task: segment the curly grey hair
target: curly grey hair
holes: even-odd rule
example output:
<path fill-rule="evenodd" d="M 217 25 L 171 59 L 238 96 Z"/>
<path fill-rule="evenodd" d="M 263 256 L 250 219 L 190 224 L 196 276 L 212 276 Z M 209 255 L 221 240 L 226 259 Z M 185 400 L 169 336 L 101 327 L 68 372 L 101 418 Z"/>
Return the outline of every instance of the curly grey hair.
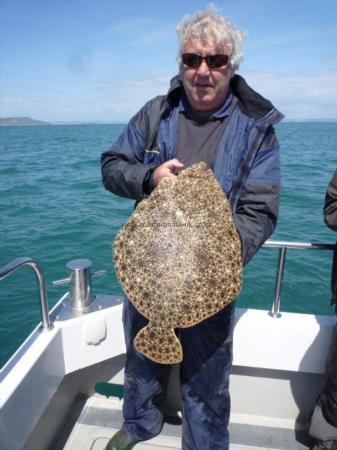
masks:
<path fill-rule="evenodd" d="M 192 16 L 185 16 L 177 26 L 176 28 L 180 45 L 177 59 L 180 64 L 181 56 L 188 41 L 194 38 L 206 45 L 210 43 L 217 45 L 226 45 L 229 50 L 229 62 L 234 69 L 238 68 L 239 64 L 243 57 L 242 45 L 245 38 L 245 33 L 237 29 L 228 21 L 219 15 L 215 6 L 210 4 L 205 11 L 200 11 Z"/>

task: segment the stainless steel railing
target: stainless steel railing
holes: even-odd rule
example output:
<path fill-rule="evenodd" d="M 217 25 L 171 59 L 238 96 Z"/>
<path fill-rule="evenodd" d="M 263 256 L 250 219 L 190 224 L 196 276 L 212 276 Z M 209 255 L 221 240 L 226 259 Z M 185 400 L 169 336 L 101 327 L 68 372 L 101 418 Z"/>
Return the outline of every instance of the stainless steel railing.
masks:
<path fill-rule="evenodd" d="M 267 240 L 263 246 L 265 248 L 279 248 L 279 256 L 275 282 L 274 297 L 272 307 L 269 314 L 274 317 L 280 317 L 280 312 L 281 296 L 287 251 L 289 249 L 329 250 L 333 251 L 337 245 L 328 243 L 310 243 L 283 241 L 279 241 Z M 40 305 L 42 320 L 42 326 L 44 330 L 48 330 L 53 327 L 50 322 L 49 316 L 47 295 L 44 276 L 41 267 L 32 259 L 28 257 L 21 257 L 14 260 L 0 269 L 0 281 L 8 276 L 21 267 L 27 265 L 33 269 L 37 278 L 39 289 Z M 70 281 L 71 277 L 54 283 L 55 284 L 63 284 Z M 105 271 L 100 271 L 91 275 L 101 275 Z M 87 287 L 80 292 L 88 292 Z M 83 260 L 77 260 L 70 263 L 80 262 Z M 83 269 L 76 266 L 76 270 Z M 91 261 L 89 261 L 90 265 L 91 267 Z"/>
<path fill-rule="evenodd" d="M 88 312 L 90 306 L 94 299 L 91 286 L 91 277 L 105 274 L 106 270 L 102 270 L 91 273 L 91 268 L 92 262 L 87 259 L 79 259 L 68 262 L 67 267 L 70 271 L 70 277 L 52 283 L 55 285 L 70 283 L 70 292 L 71 308 L 80 313 Z M 53 327 L 50 321 L 49 315 L 47 294 L 44 276 L 41 268 L 36 261 L 29 257 L 19 257 L 4 266 L 0 269 L 0 281 L 10 275 L 23 266 L 28 266 L 33 269 L 37 278 L 39 289 L 39 296 L 43 330 L 48 330 Z"/>
<path fill-rule="evenodd" d="M 279 254 L 278 265 L 276 274 L 274 294 L 274 298 L 271 310 L 269 314 L 274 317 L 280 317 L 281 294 L 283 283 L 283 278 L 284 274 L 286 257 L 287 253 L 287 249 L 316 250 L 334 250 L 336 246 L 335 244 L 325 243 L 305 243 L 301 242 L 279 241 L 267 240 L 263 246 L 265 248 L 279 248 Z"/>
<path fill-rule="evenodd" d="M 47 295 L 44 276 L 41 268 L 36 261 L 28 257 L 19 257 L 14 260 L 0 269 L 0 281 L 8 276 L 18 269 L 23 266 L 28 266 L 33 269 L 37 279 L 39 287 L 39 291 L 40 305 L 42 321 L 42 326 L 44 330 L 48 330 L 53 327 L 50 322 L 49 316 Z"/>

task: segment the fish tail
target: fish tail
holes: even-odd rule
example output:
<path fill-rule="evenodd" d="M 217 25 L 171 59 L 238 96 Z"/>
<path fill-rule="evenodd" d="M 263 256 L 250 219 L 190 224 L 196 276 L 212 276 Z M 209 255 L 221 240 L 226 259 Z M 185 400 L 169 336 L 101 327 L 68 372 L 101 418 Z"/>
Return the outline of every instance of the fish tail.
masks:
<path fill-rule="evenodd" d="M 138 332 L 134 340 L 134 347 L 140 352 L 153 361 L 162 364 L 167 364 L 180 363 L 183 358 L 183 354 L 181 345 L 173 329 L 165 329 L 153 326 L 150 321 L 150 323 Z"/>

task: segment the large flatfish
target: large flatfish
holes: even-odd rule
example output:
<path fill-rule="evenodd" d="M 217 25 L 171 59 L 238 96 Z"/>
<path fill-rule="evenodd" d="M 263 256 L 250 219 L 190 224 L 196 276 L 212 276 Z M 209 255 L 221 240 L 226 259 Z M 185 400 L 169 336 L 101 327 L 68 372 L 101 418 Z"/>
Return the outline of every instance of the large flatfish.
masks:
<path fill-rule="evenodd" d="M 213 315 L 236 298 L 241 288 L 241 242 L 232 218 L 230 206 L 221 187 L 205 163 L 200 162 L 180 172 L 176 180 L 165 177 L 148 198 L 141 202 L 118 234 L 114 244 L 113 252 L 116 274 L 127 296 L 141 314 L 149 320 L 148 325 L 139 331 L 134 340 L 135 348 L 153 361 L 170 364 L 181 362 L 183 357 L 182 348 L 174 329 L 192 326 Z"/>

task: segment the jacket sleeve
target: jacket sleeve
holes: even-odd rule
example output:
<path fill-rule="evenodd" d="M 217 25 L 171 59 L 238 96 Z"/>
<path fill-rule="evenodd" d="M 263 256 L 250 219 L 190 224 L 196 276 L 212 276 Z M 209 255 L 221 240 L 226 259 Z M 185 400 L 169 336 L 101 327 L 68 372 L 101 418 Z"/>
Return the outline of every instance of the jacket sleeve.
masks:
<path fill-rule="evenodd" d="M 326 192 L 324 208 L 324 220 L 327 226 L 336 231 L 337 231 L 337 168 L 330 182 Z"/>
<path fill-rule="evenodd" d="M 111 149 L 103 153 L 101 157 L 101 168 L 104 187 L 111 192 L 119 196 L 140 200 L 145 197 L 144 185 L 149 171 L 159 164 L 144 164 L 144 152 L 146 144 L 146 127 L 141 125 L 145 123 L 146 119 L 146 106 L 132 118 L 122 133 L 113 145 Z"/>
<path fill-rule="evenodd" d="M 263 244 L 273 232 L 276 226 L 280 199 L 280 171 L 279 148 L 278 142 L 273 128 L 270 126 L 256 154 L 246 181 L 240 193 L 234 214 L 234 220 L 241 239 L 242 247 L 242 260 L 244 265 L 248 263 Z"/>

